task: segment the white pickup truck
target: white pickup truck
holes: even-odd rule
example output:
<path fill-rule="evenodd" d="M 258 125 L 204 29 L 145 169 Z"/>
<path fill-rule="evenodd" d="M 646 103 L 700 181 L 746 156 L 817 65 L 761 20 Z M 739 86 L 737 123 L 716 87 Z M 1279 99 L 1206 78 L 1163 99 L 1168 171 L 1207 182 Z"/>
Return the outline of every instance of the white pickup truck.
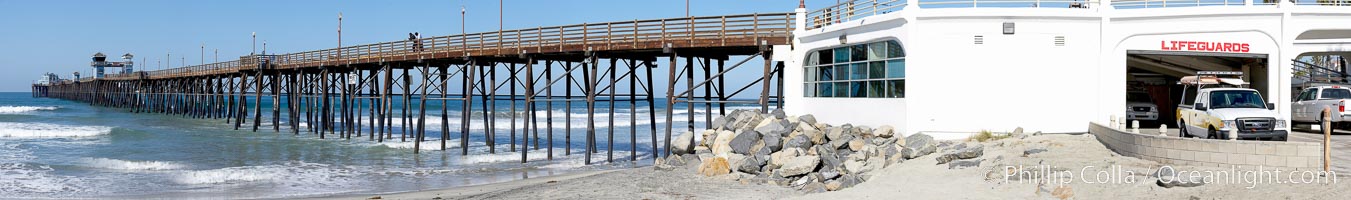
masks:
<path fill-rule="evenodd" d="M 1188 88 L 1184 90 L 1184 101 L 1191 104 L 1178 105 L 1177 119 L 1182 137 L 1194 136 L 1215 139 L 1229 139 L 1230 130 L 1236 130 L 1237 139 L 1273 140 L 1286 141 L 1289 130 L 1284 118 L 1274 111 L 1275 105 L 1264 101 L 1261 95 L 1254 89 L 1235 87 L 1205 87 L 1205 85 L 1231 84 L 1240 86 L 1246 84 L 1240 79 L 1229 79 L 1203 75 L 1186 77 L 1182 78 Z M 1194 98 L 1186 94 L 1189 89 L 1195 89 Z"/>
<path fill-rule="evenodd" d="M 1342 122 L 1351 121 L 1351 113 L 1346 112 L 1346 101 L 1351 98 L 1351 88 L 1333 85 L 1331 86 L 1316 86 L 1307 88 L 1301 92 L 1292 105 L 1292 121 L 1295 123 L 1300 123 L 1321 124 L 1325 120 L 1332 122 L 1335 128 L 1337 123 Z M 1331 111 L 1329 119 L 1323 119 L 1323 109 L 1327 109 Z"/>

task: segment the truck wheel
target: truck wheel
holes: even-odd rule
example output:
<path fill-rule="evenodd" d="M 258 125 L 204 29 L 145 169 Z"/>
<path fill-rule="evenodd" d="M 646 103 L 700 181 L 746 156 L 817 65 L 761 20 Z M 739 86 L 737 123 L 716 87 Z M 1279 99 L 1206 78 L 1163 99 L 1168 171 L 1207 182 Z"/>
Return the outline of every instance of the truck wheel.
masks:
<path fill-rule="evenodd" d="M 1218 131 L 1213 128 L 1209 128 L 1211 129 L 1208 129 L 1207 139 L 1219 139 L 1218 136 Z"/>
<path fill-rule="evenodd" d="M 1180 121 L 1178 123 L 1179 133 L 1179 137 L 1184 138 L 1188 137 L 1188 134 L 1186 130 L 1187 129 L 1184 124 Z"/>

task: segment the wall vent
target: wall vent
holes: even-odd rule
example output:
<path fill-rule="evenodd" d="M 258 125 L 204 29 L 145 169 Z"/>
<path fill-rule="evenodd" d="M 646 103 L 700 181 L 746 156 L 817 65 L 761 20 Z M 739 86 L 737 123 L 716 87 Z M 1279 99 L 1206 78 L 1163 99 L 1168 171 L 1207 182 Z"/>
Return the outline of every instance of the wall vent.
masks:
<path fill-rule="evenodd" d="M 977 36 L 974 36 L 974 44 L 979 45 L 984 43 L 984 41 L 983 36 L 979 35 L 975 35 Z"/>
<path fill-rule="evenodd" d="M 1055 46 L 1065 46 L 1065 36 L 1055 36 L 1054 40 Z"/>

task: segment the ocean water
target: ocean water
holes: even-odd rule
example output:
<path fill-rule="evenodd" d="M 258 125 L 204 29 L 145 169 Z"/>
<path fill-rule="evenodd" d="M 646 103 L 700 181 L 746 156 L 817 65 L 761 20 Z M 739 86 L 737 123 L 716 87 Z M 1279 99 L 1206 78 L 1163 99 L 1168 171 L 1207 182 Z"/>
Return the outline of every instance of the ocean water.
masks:
<path fill-rule="evenodd" d="M 488 153 L 481 112 L 473 115 L 468 157 L 460 155 L 458 102 L 448 104 L 451 113 L 447 116 L 451 129 L 446 151 L 440 151 L 440 103 L 428 107 L 427 132 L 428 140 L 421 145 L 421 154 L 412 154 L 413 142 L 399 142 L 399 133 L 382 143 L 368 140 L 366 136 L 346 140 L 330 134 L 325 140 L 303 130 L 299 135 L 292 134 L 284 118 L 280 133 L 273 132 L 268 118 L 258 132 L 249 131 L 250 121 L 236 131 L 225 119 L 193 119 L 176 115 L 131 113 L 124 109 L 89 106 L 84 103 L 46 98 L 33 98 L 27 93 L 0 93 L 0 198 L 150 198 L 197 199 L 237 198 L 288 198 L 354 194 L 376 194 L 466 186 L 585 171 L 650 165 L 652 156 L 649 114 L 656 114 L 659 133 L 665 126 L 664 100 L 658 100 L 655 110 L 642 102 L 635 108 L 624 102 L 616 104 L 614 143 L 614 163 L 606 163 L 608 104 L 597 104 L 597 139 L 599 153 L 593 154 L 593 165 L 583 164 L 586 111 L 583 101 L 566 108 L 558 102 L 552 111 L 539 104 L 540 126 L 544 126 L 543 111 L 554 113 L 554 160 L 547 160 L 545 148 L 529 149 L 528 163 L 521 163 L 520 152 L 509 152 L 510 120 L 508 102 L 499 100 L 496 118 L 496 153 Z M 691 114 L 680 105 L 674 113 L 676 134 L 686 129 L 684 121 L 693 113 L 698 126 L 702 126 L 705 115 L 701 107 Z M 572 124 L 571 156 L 564 156 L 564 121 Z M 638 118 L 637 136 L 630 136 L 630 118 Z M 635 144 L 639 161 L 628 162 Z M 732 108 L 759 109 L 755 106 L 729 105 L 729 113 Z M 264 117 L 270 117 L 270 108 L 264 107 Z M 404 128 L 396 118 L 395 131 Z M 639 110 L 637 117 L 628 113 L 633 109 Z M 364 125 L 370 116 L 361 116 Z M 516 125 L 524 126 L 523 117 Z M 574 113 L 570 119 L 564 113 Z"/>

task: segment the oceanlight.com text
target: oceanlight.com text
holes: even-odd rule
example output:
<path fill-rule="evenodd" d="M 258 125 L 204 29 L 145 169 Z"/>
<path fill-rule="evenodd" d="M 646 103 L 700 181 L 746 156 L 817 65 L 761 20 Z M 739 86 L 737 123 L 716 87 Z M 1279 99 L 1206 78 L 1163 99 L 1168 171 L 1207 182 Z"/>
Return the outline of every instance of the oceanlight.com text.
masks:
<path fill-rule="evenodd" d="M 1339 182 L 1335 172 L 1327 171 L 1272 169 L 1260 166 L 1253 168 L 1231 167 L 1227 170 L 1188 170 L 1166 165 L 1158 168 L 1147 168 L 1143 171 L 1133 170 L 1115 165 L 1103 167 L 1095 166 L 1087 166 L 1074 170 L 1066 168 L 1046 165 L 1034 166 L 1003 166 L 1004 182 L 1009 183 L 1062 184 L 1078 183 L 1099 184 L 1131 184 L 1140 181 L 1156 181 L 1147 177 L 1157 177 L 1158 181 L 1184 184 L 1195 183 L 1210 184 L 1214 183 L 1227 184 L 1243 184 L 1249 189 L 1265 184 L 1312 184 L 1335 183 Z"/>

